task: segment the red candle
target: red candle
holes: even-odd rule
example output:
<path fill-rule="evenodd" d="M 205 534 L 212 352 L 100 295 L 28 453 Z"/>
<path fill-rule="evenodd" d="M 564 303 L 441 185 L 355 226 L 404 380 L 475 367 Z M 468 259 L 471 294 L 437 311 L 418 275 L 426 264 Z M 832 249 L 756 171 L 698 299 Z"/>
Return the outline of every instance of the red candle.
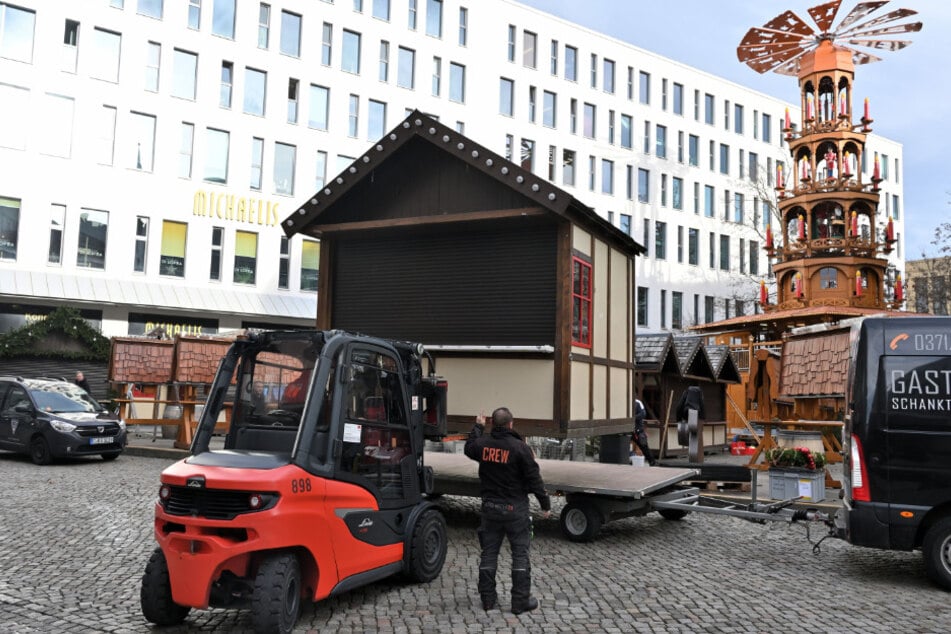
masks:
<path fill-rule="evenodd" d="M 783 171 L 781 163 L 777 163 L 776 174 L 777 184 L 777 188 L 782 189 L 783 187 L 783 177 L 782 173 Z"/>
<path fill-rule="evenodd" d="M 894 241 L 894 231 L 893 220 L 891 216 L 890 216 L 887 223 L 886 228 L 886 239 L 889 243 Z"/>
<path fill-rule="evenodd" d="M 791 123 L 789 110 L 788 106 L 785 110 L 785 129 L 791 129 Z"/>
<path fill-rule="evenodd" d="M 857 237 L 858 233 L 858 222 L 857 215 L 854 210 L 851 215 L 851 233 L 852 237 Z"/>
<path fill-rule="evenodd" d="M 856 296 L 861 296 L 862 294 L 862 278 L 860 273 L 857 273 L 856 278 Z"/>
<path fill-rule="evenodd" d="M 850 165 L 849 167 L 850 159 L 850 152 L 846 151 L 843 158 L 843 174 L 846 178 L 850 176 Z"/>
<path fill-rule="evenodd" d="M 768 292 L 764 281 L 761 279 L 760 294 L 760 302 L 764 307 L 768 301 Z"/>
<path fill-rule="evenodd" d="M 864 118 L 867 122 L 871 120 L 869 114 L 869 99 L 867 96 L 864 100 Z"/>
<path fill-rule="evenodd" d="M 804 218 L 802 214 L 798 215 L 798 240 L 805 240 L 805 227 Z"/>
<path fill-rule="evenodd" d="M 873 178 L 874 181 L 881 181 L 880 172 L 880 163 L 878 154 L 876 153 L 874 161 L 874 165 Z"/>
<path fill-rule="evenodd" d="M 768 224 L 766 228 L 766 245 L 767 249 L 773 248 L 773 237 L 770 224 Z"/>
<path fill-rule="evenodd" d="M 903 302 L 903 286 L 901 276 L 899 272 L 896 277 L 896 282 L 894 296 L 896 302 Z"/>

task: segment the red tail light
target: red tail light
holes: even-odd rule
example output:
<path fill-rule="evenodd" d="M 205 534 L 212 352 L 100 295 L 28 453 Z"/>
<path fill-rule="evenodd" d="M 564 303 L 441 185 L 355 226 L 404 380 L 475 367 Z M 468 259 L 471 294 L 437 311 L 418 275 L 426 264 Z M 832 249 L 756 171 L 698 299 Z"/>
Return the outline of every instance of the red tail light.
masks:
<path fill-rule="evenodd" d="M 867 502 L 871 501 L 871 497 L 863 451 L 860 442 L 857 437 L 853 436 L 850 439 L 851 449 L 850 453 L 851 457 L 851 496 L 853 501 L 858 501 Z"/>

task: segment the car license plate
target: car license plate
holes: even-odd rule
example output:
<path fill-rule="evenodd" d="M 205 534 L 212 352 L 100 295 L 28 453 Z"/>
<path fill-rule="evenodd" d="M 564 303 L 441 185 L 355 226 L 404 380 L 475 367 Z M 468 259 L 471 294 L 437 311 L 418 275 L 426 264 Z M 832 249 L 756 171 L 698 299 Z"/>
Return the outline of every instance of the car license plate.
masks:
<path fill-rule="evenodd" d="M 113 437 L 94 437 L 90 439 L 90 445 L 110 444 L 114 443 L 113 442 Z"/>

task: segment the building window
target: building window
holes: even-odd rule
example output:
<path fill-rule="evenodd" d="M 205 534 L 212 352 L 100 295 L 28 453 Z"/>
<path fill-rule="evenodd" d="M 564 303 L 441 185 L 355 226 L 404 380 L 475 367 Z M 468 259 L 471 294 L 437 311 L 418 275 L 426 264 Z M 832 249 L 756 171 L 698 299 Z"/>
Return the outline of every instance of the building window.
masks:
<path fill-rule="evenodd" d="M 655 224 L 655 234 L 654 238 L 655 246 L 655 258 L 661 260 L 666 260 L 666 240 L 667 236 L 666 231 L 666 223 L 658 221 Z"/>
<path fill-rule="evenodd" d="M 149 233 L 149 217 L 138 216 L 136 223 L 136 231 L 133 270 L 134 272 L 143 273 L 146 271 L 147 256 L 147 249 Z"/>
<path fill-rule="evenodd" d="M 664 173 L 661 174 L 660 195 L 660 202 L 661 206 L 667 206 L 667 197 L 668 189 L 667 185 L 668 181 L 668 175 Z"/>
<path fill-rule="evenodd" d="M 724 271 L 730 271 L 730 236 L 720 234 L 720 256 L 719 260 L 720 264 L 720 269 Z"/>
<path fill-rule="evenodd" d="M 715 318 L 715 298 L 711 296 L 704 296 L 704 322 L 707 323 L 713 322 Z"/>
<path fill-rule="evenodd" d="M 744 115 L 744 107 L 738 104 L 734 104 L 734 129 L 735 133 L 739 134 L 743 134 L 744 130 L 744 123 L 743 119 Z"/>
<path fill-rule="evenodd" d="M 257 247 L 258 235 L 252 232 L 236 231 L 235 236 L 235 258 L 233 276 L 233 282 L 237 284 L 255 284 L 256 276 L 256 269 Z"/>
<path fill-rule="evenodd" d="M 559 42 L 556 40 L 551 40 L 550 49 L 550 73 L 553 77 L 558 75 L 559 54 Z"/>
<path fill-rule="evenodd" d="M 537 34 L 527 31 L 523 31 L 523 66 L 534 69 L 537 67 Z"/>
<path fill-rule="evenodd" d="M 833 289 L 837 288 L 837 270 L 833 267 L 827 267 L 820 269 L 820 289 Z"/>
<path fill-rule="evenodd" d="M 450 62 L 450 83 L 449 100 L 458 103 L 465 103 L 465 79 L 466 67 L 460 64 Z"/>
<path fill-rule="evenodd" d="M 373 0 L 372 13 L 373 17 L 386 21 L 390 21 L 390 0 Z"/>
<path fill-rule="evenodd" d="M 597 88 L 598 61 L 598 57 L 597 54 L 591 54 L 590 77 L 590 82 L 591 88 Z"/>
<path fill-rule="evenodd" d="M 683 328 L 683 293 L 678 291 L 672 291 L 671 296 L 672 306 L 671 325 L 672 329 L 679 330 Z"/>
<path fill-rule="evenodd" d="M 637 313 L 636 317 L 638 326 L 648 326 L 648 309 L 649 289 L 646 287 L 637 286 Z"/>
<path fill-rule="evenodd" d="M 404 47 L 399 47 L 398 56 L 398 72 L 397 85 L 403 88 L 414 89 L 415 83 L 415 51 Z"/>
<path fill-rule="evenodd" d="M 39 118 L 44 124 L 40 129 L 40 145 L 39 150 L 42 154 L 67 158 L 71 157 L 71 149 L 73 133 L 74 99 L 70 97 L 45 93 L 42 99 Z"/>
<path fill-rule="evenodd" d="M 552 128 L 556 127 L 556 110 L 557 96 L 555 93 L 548 91 L 544 91 L 543 96 L 543 125 Z"/>
<path fill-rule="evenodd" d="M 730 100 L 724 100 L 723 112 L 724 122 L 724 130 L 730 130 Z"/>
<path fill-rule="evenodd" d="M 230 137 L 229 132 L 210 128 L 206 128 L 206 153 L 204 177 L 204 181 L 226 185 L 228 177 L 228 164 Z"/>
<path fill-rule="evenodd" d="M 213 227 L 212 230 L 211 256 L 210 261 L 210 268 L 209 279 L 220 281 L 221 277 L 222 252 L 224 228 L 220 227 Z"/>
<path fill-rule="evenodd" d="M 265 112 L 266 90 L 266 72 L 250 68 L 246 68 L 245 73 L 245 89 L 243 105 L 243 111 L 248 114 L 264 117 Z"/>
<path fill-rule="evenodd" d="M 749 241 L 749 273 L 752 275 L 759 275 L 759 245 L 758 241 Z"/>
<path fill-rule="evenodd" d="M 570 98 L 570 104 L 569 113 L 570 133 L 576 134 L 577 128 L 577 100 L 574 98 Z"/>
<path fill-rule="evenodd" d="M 358 136 L 359 119 L 359 96 L 352 94 L 349 96 L 348 127 L 348 132 L 349 136 L 355 138 Z"/>
<path fill-rule="evenodd" d="M 278 273 L 278 289 L 289 289 L 290 250 L 290 244 L 289 240 L 286 236 L 282 235 L 280 239 L 279 268 Z"/>
<path fill-rule="evenodd" d="M 574 47 L 566 45 L 565 48 L 565 79 L 571 81 L 577 81 L 577 49 Z"/>
<path fill-rule="evenodd" d="M 251 159 L 250 182 L 249 186 L 251 190 L 259 191 L 262 189 L 263 179 L 263 165 L 264 141 L 262 138 L 252 137 Z"/>
<path fill-rule="evenodd" d="M 629 115 L 622 114 L 620 118 L 621 122 L 621 130 L 620 143 L 623 148 L 632 149 L 632 138 L 633 130 L 632 132 L 633 121 L 632 117 Z"/>
<path fill-rule="evenodd" d="M 327 131 L 328 127 L 329 95 L 329 88 L 312 84 L 310 86 L 310 106 L 308 118 L 308 126 L 315 129 Z"/>
<path fill-rule="evenodd" d="M 548 160 L 548 172 L 547 179 L 554 184 L 556 176 L 557 147 L 553 145 L 549 145 Z"/>
<path fill-rule="evenodd" d="M 129 143 L 127 153 L 126 165 L 134 169 L 151 172 L 153 167 L 156 120 L 155 116 L 133 112 L 130 115 L 130 126 Z"/>
<path fill-rule="evenodd" d="M 631 235 L 631 227 L 632 219 L 631 215 L 622 213 L 620 216 L 620 223 L 619 227 L 621 231 L 628 235 Z"/>
<path fill-rule="evenodd" d="M 590 348 L 592 341 L 591 337 L 592 279 L 592 265 L 576 257 L 572 257 L 573 270 L 572 315 L 572 344 Z"/>
<path fill-rule="evenodd" d="M 529 86 L 529 97 L 528 101 L 529 107 L 529 114 L 528 118 L 530 123 L 535 123 L 536 119 L 536 110 L 537 94 L 537 90 L 535 86 Z"/>
<path fill-rule="evenodd" d="M 442 34 L 442 12 L 443 4 L 442 0 L 427 0 L 427 13 L 426 18 L 427 22 L 426 29 L 426 34 L 433 37 L 441 38 Z"/>
<path fill-rule="evenodd" d="M 190 52 L 174 48 L 173 55 L 173 75 L 172 96 L 194 101 L 196 97 L 198 56 Z M 156 67 L 156 91 L 158 88 L 158 71 Z M 230 106 L 230 96 L 227 105 L 222 102 L 222 106 Z M 230 95 L 230 77 L 228 82 Z M 221 80 L 224 84 L 224 75 Z"/>
<path fill-rule="evenodd" d="M 467 8 L 461 7 L 459 10 L 459 18 L 458 41 L 458 46 L 467 46 L 468 16 L 468 12 Z"/>
<path fill-rule="evenodd" d="M 296 124 L 298 120 L 299 90 L 299 81 L 294 78 L 289 78 L 288 83 L 287 122 L 289 123 Z"/>
<path fill-rule="evenodd" d="M 514 62 L 516 53 L 516 38 L 517 30 L 514 25 L 508 25 L 507 35 L 507 60 L 510 62 Z"/>
<path fill-rule="evenodd" d="M 644 122 L 643 138 L 642 149 L 645 154 L 650 154 L 651 146 L 651 125 L 649 121 Z"/>
<path fill-rule="evenodd" d="M 319 255 L 319 242 L 311 240 L 304 240 L 302 243 L 302 249 L 300 279 L 300 291 L 318 291 Z"/>
<path fill-rule="evenodd" d="M 745 196 L 741 193 L 734 193 L 734 222 L 742 224 L 745 220 L 745 213 L 744 209 L 745 201 Z"/>
<path fill-rule="evenodd" d="M 673 177 L 672 182 L 672 205 L 674 209 L 683 210 L 683 179 L 679 177 Z"/>
<path fill-rule="evenodd" d="M 177 277 L 185 277 L 184 269 L 185 263 L 187 224 L 173 221 L 163 221 L 159 274 Z"/>
<path fill-rule="evenodd" d="M 145 77 L 144 84 L 145 90 L 151 92 L 158 92 L 159 88 L 161 52 L 161 45 L 154 42 L 147 42 Z"/>
<path fill-rule="evenodd" d="M 704 96 L 704 122 L 709 125 L 713 125 L 715 117 L 715 100 L 713 95 L 706 93 Z"/>
<path fill-rule="evenodd" d="M 743 238 L 739 238 L 738 252 L 739 258 L 739 272 L 742 274 L 746 274 L 747 270 L 746 255 L 746 240 Z"/>
<path fill-rule="evenodd" d="M 3 3 L 0 7 L 0 57 L 32 64 L 33 45 L 35 25 L 35 12 L 26 10 Z"/>
<path fill-rule="evenodd" d="M 758 181 L 758 154 L 754 152 L 750 152 L 748 159 L 749 180 L 754 183 Z"/>
<path fill-rule="evenodd" d="M 500 78 L 500 90 L 499 113 L 511 117 L 514 113 L 514 81 L 506 78 Z"/>
<path fill-rule="evenodd" d="M 379 73 L 378 78 L 380 82 L 388 82 L 389 58 L 389 42 L 385 41 L 380 41 L 379 58 Z"/>
<path fill-rule="evenodd" d="M 673 85 L 673 113 L 676 115 L 683 115 L 683 85 L 675 82 Z"/>
<path fill-rule="evenodd" d="M 300 15 L 286 11 L 282 11 L 281 18 L 280 53 L 299 58 L 300 56 L 301 34 L 301 25 L 302 19 Z"/>
<path fill-rule="evenodd" d="M 625 166 L 625 174 L 626 188 L 625 195 L 628 200 L 633 200 L 634 196 L 633 173 L 633 165 L 629 164 Z"/>
<path fill-rule="evenodd" d="M 77 256 L 77 267 L 104 270 L 108 228 L 108 212 L 104 211 L 82 208 L 80 214 Z"/>
<path fill-rule="evenodd" d="M 65 222 L 66 206 L 59 204 L 51 204 L 51 211 L 50 234 L 48 256 L 48 263 L 53 264 L 62 264 L 63 236 Z M 6 232 L 2 225 L 5 225 L 3 208 L 7 207 L 8 199 L 0 198 L 0 234 L 5 234 Z M 7 243 L 5 236 L 0 236 L 0 259 Z M 17 243 L 13 241 L 14 246 Z"/>
<path fill-rule="evenodd" d="M 762 138 L 763 142 L 767 143 L 771 143 L 771 115 L 763 113 L 762 118 Z M 863 157 L 864 159 L 864 152 Z"/>
<path fill-rule="evenodd" d="M 698 265 L 699 259 L 699 230 L 695 228 L 688 228 L 688 264 L 694 265 Z"/>
<path fill-rule="evenodd" d="M 612 94 L 615 92 L 615 62 L 605 58 L 603 61 L 603 80 L 602 78 L 604 92 Z"/>
<path fill-rule="evenodd" d="M 521 149 L 520 166 L 527 171 L 534 171 L 534 156 L 535 142 L 532 140 L 523 138 L 521 141 Z"/>
<path fill-rule="evenodd" d="M 263 3 L 259 4 L 258 29 L 258 47 L 262 49 L 267 49 L 269 45 L 270 13 L 270 5 Z"/>
<path fill-rule="evenodd" d="M 441 91 L 441 57 L 433 57 L 433 67 L 431 85 L 432 95 L 438 97 Z"/>
<path fill-rule="evenodd" d="M 221 81 L 219 101 L 219 105 L 224 108 L 231 108 L 232 93 L 233 87 L 233 63 L 228 61 L 223 61 L 221 69 Z"/>
<path fill-rule="evenodd" d="M 656 145 L 656 157 L 666 159 L 667 138 L 666 134 L 667 130 L 666 126 L 660 125 L 656 125 L 656 137 L 655 141 Z"/>
<path fill-rule="evenodd" d="M 699 166 L 699 137 L 691 134 L 688 138 L 688 162 L 690 166 Z"/>
<path fill-rule="evenodd" d="M 607 159 L 602 159 L 601 163 L 602 177 L 602 193 L 610 195 L 614 195 L 614 162 Z"/>
<path fill-rule="evenodd" d="M 684 131 L 678 131 L 677 140 L 677 161 L 683 165 L 684 159 Z"/>
<path fill-rule="evenodd" d="M 98 163 L 104 165 L 112 165 L 114 158 L 114 148 L 117 112 L 115 107 L 105 105 L 99 111 L 97 125 L 97 139 L 98 147 L 96 153 Z M 10 108 L 10 102 L 5 100 L 5 107 Z M 23 149 L 8 144 L 7 147 L 15 147 L 15 149 Z M 6 144 L 0 143 L 1 146 Z"/>
<path fill-rule="evenodd" d="M 506 133 L 505 138 L 505 159 L 509 161 L 513 161 L 513 156 L 514 136 Z"/>
<path fill-rule="evenodd" d="M 230 39 L 234 39 L 235 25 L 236 0 L 214 0 L 213 11 L 213 19 L 212 30 L 213 34 Z"/>
<path fill-rule="evenodd" d="M 650 105 L 650 74 L 641 70 L 639 73 L 639 100 L 641 104 Z"/>
<path fill-rule="evenodd" d="M 331 24 L 324 22 L 322 28 L 321 62 L 321 64 L 325 66 L 330 66 L 332 61 L 332 50 L 333 28 Z"/>
<path fill-rule="evenodd" d="M 661 106 L 662 110 L 666 111 L 668 106 L 668 78 L 662 78 Z"/>
<path fill-rule="evenodd" d="M 341 69 L 345 72 L 356 74 L 360 74 L 361 34 L 347 30 L 343 30 L 342 47 Z"/>
<path fill-rule="evenodd" d="M 575 186 L 575 151 L 567 149 L 563 149 L 562 154 L 562 162 L 563 184 L 567 186 Z"/>
<path fill-rule="evenodd" d="M 649 170 L 638 168 L 638 202 L 645 203 L 650 203 L 649 178 Z"/>
<path fill-rule="evenodd" d="M 417 27 L 417 21 L 418 9 L 417 4 L 418 0 L 408 0 L 408 4 L 407 25 L 408 29 L 416 31 Z"/>
<path fill-rule="evenodd" d="M 194 140 L 194 125 L 186 122 L 182 122 L 179 155 L 179 171 L 178 176 L 181 178 L 191 178 L 192 172 L 192 167 Z"/>
<path fill-rule="evenodd" d="M 713 186 L 706 185 L 704 188 L 704 201 L 705 205 L 704 208 L 705 216 L 711 218 L 715 217 L 715 190 Z"/>
<path fill-rule="evenodd" d="M 327 157 L 327 153 L 324 151 L 317 151 L 315 162 L 315 189 L 319 189 L 323 187 L 326 181 Z"/>
<path fill-rule="evenodd" d="M 374 141 L 381 138 L 385 134 L 386 128 L 386 104 L 375 100 L 368 100 L 368 139 Z"/>
<path fill-rule="evenodd" d="M 19 221 L 21 202 L 19 199 L 0 197 L 0 260 L 6 260 L 15 261 L 17 257 L 19 229 Z"/>
<path fill-rule="evenodd" d="M 597 166 L 596 157 L 592 155 L 589 155 L 589 170 L 588 187 L 590 191 L 595 191 L 596 177 L 596 172 Z"/>
<path fill-rule="evenodd" d="M 586 103 L 584 105 L 584 112 L 583 133 L 586 138 L 594 139 L 596 135 L 596 106 L 592 104 Z"/>
<path fill-rule="evenodd" d="M 99 28 L 94 28 L 93 45 L 90 65 L 92 77 L 114 83 L 118 83 L 118 77 L 120 60 L 121 38 L 120 34 L 112 32 Z M 6 7 L 5 15 L 9 15 L 11 7 Z M 32 38 L 28 44 L 32 45 Z M 5 32 L 4 42 L 7 38 Z"/>

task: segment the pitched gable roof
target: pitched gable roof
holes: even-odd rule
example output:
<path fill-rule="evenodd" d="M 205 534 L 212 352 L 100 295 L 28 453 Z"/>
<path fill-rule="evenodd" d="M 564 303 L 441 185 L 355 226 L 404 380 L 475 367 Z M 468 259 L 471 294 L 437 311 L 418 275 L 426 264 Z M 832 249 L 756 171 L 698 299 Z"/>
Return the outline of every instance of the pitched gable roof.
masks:
<path fill-rule="evenodd" d="M 645 249 L 626 234 L 566 192 L 421 112 L 415 110 L 405 119 L 287 217 L 281 224 L 289 237 L 299 233 L 320 237 L 327 231 L 368 227 L 381 219 L 373 215 L 374 207 L 392 205 L 405 190 L 439 177 L 439 166 L 448 161 L 463 161 L 480 181 L 509 191 L 500 205 L 507 209 L 524 207 L 525 215 L 540 211 L 565 218 L 597 234 L 615 246 L 632 255 L 644 253 Z M 449 212 L 453 214 L 472 214 L 474 219 L 486 219 L 486 208 L 467 208 L 468 201 L 457 192 L 437 189 L 430 199 L 430 209 L 401 210 L 401 218 L 387 217 L 389 222 L 410 224 L 439 222 Z M 346 206 L 347 198 L 361 201 L 345 214 L 327 211 Z M 421 162 L 427 167 L 425 172 L 417 168 Z"/>
<path fill-rule="evenodd" d="M 703 340 L 699 337 L 674 337 L 673 345 L 681 370 L 681 376 L 702 379 L 716 379 L 715 374 L 702 344 Z"/>
<path fill-rule="evenodd" d="M 680 374 L 680 369 L 676 357 L 672 352 L 672 336 L 668 333 L 663 334 L 648 334 L 636 335 L 635 344 L 635 363 L 637 371 L 655 373 L 669 373 Z"/>

